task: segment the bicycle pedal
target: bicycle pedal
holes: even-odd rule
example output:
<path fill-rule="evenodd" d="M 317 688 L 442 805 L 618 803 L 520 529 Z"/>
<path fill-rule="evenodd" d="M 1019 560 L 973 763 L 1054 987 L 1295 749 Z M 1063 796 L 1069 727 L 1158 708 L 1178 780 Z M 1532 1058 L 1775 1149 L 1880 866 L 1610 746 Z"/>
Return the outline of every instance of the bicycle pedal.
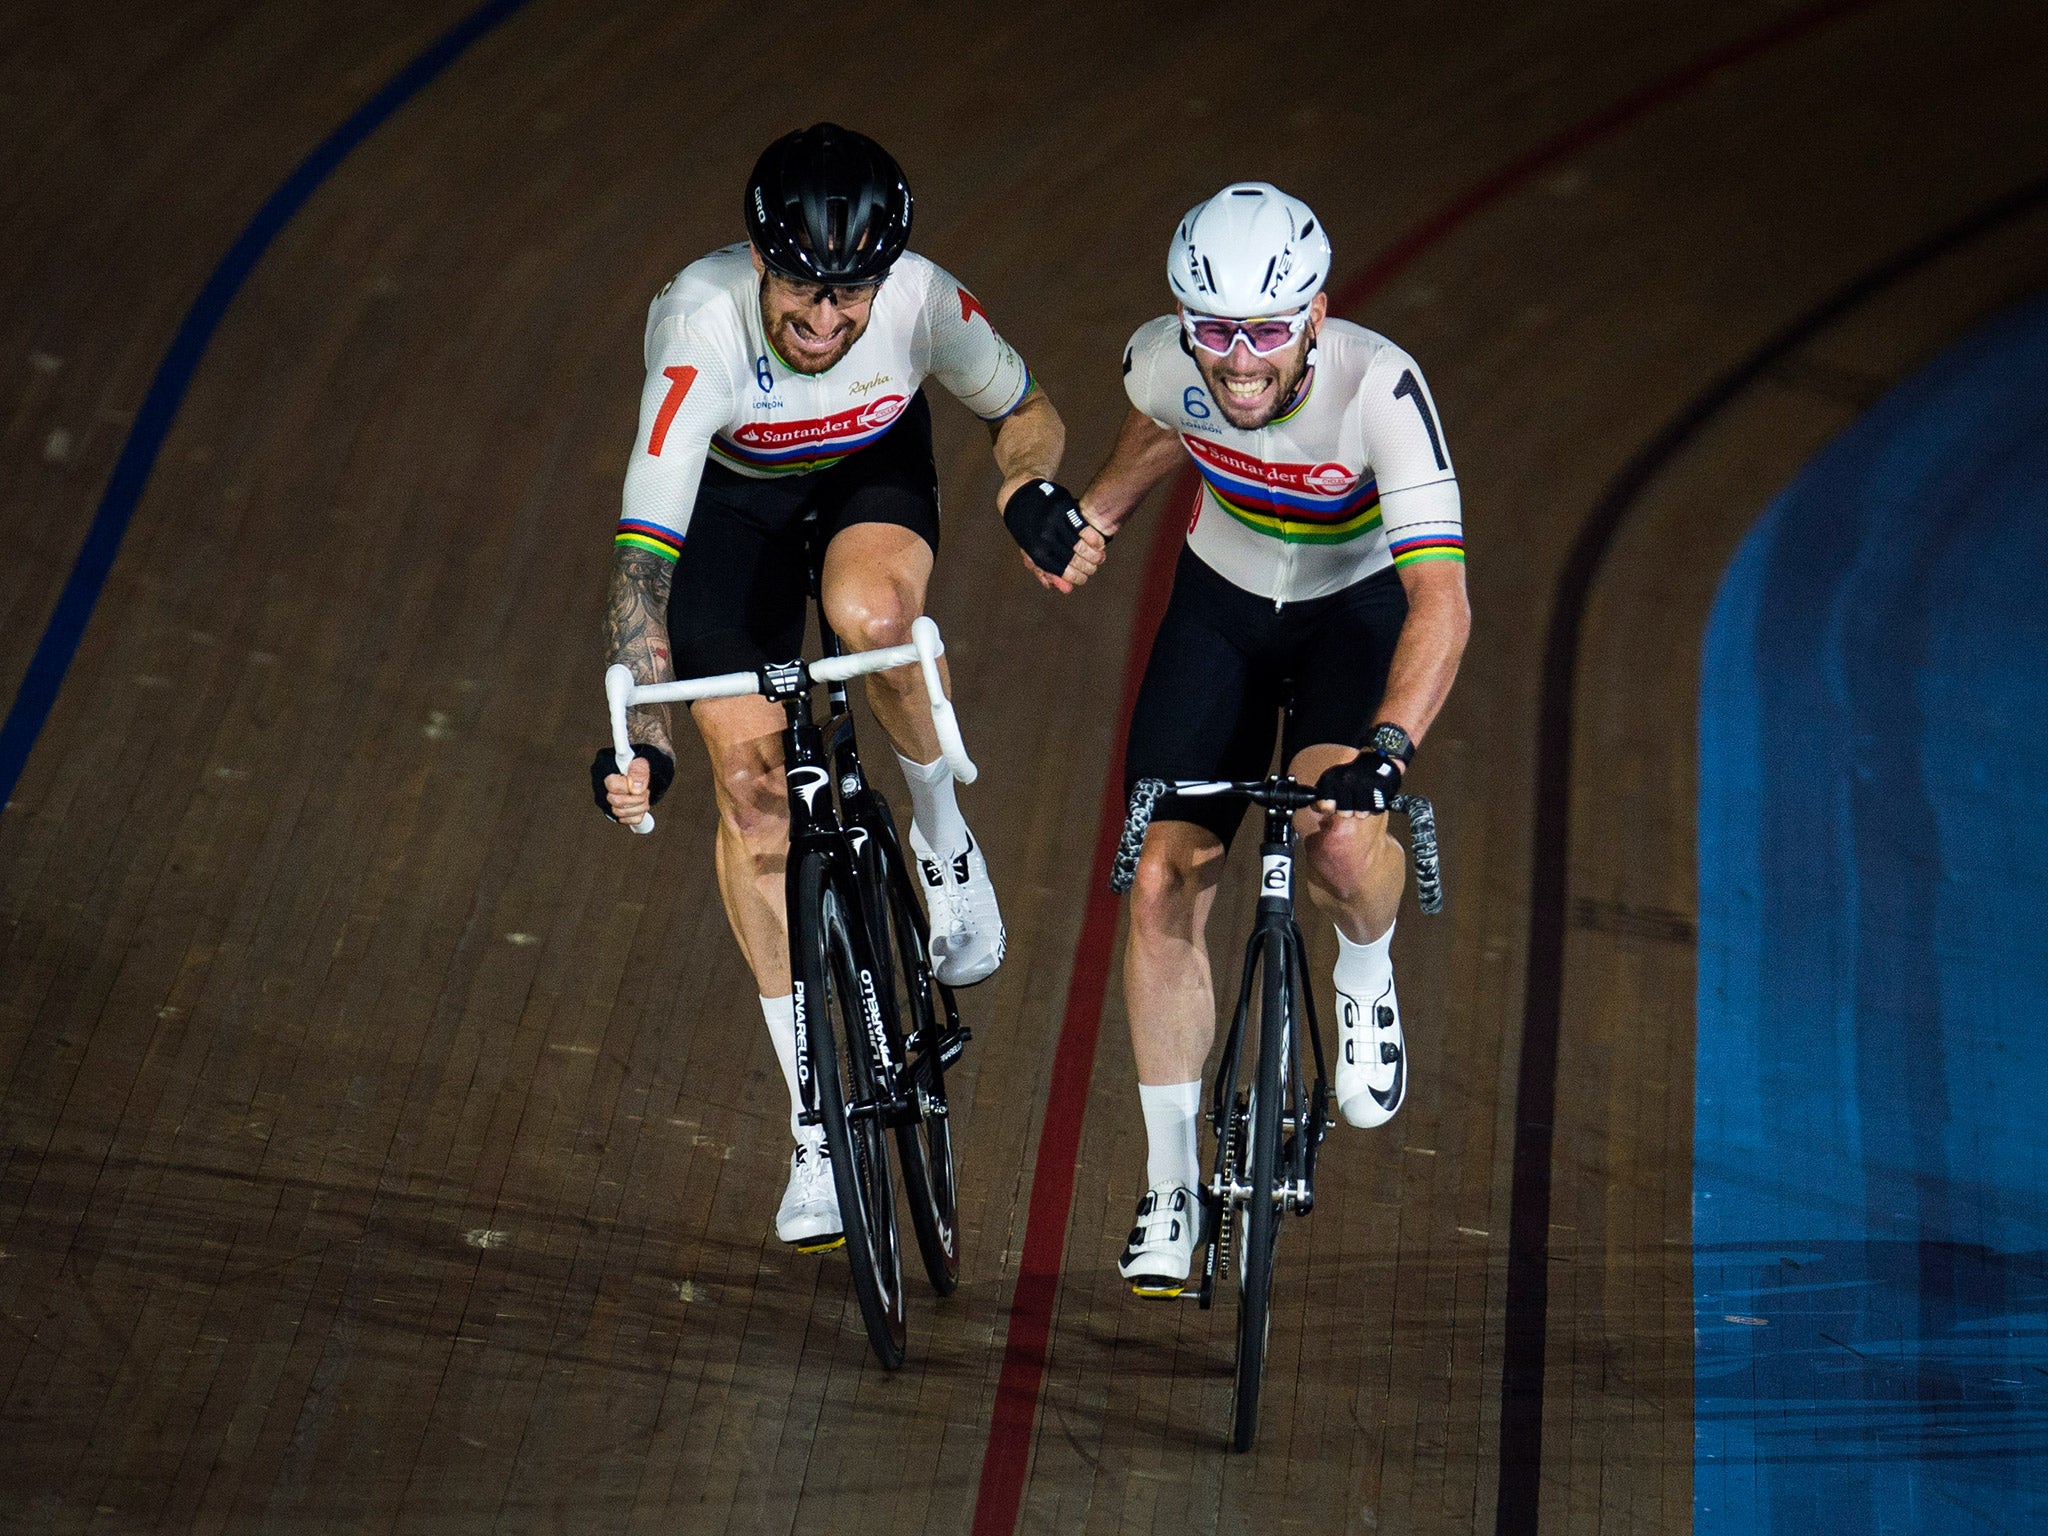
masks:
<path fill-rule="evenodd" d="M 812 1239 L 794 1244 L 798 1252 L 806 1254 L 820 1254 L 830 1252 L 845 1247 L 845 1237 L 843 1232 L 824 1239 Z"/>
<path fill-rule="evenodd" d="M 1149 1285 L 1134 1281 L 1130 1283 L 1131 1292 L 1141 1299 L 1158 1300 L 1198 1299 L 1198 1291 L 1191 1291 L 1185 1282 L 1165 1286 Z"/>

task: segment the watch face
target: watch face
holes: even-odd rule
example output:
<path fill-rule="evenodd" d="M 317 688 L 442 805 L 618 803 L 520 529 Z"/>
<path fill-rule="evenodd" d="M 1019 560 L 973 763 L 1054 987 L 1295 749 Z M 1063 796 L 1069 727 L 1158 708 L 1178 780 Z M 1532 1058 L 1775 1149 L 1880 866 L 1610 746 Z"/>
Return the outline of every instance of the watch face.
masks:
<path fill-rule="evenodd" d="M 1374 729 L 1373 744 L 1379 751 L 1390 757 L 1398 758 L 1405 762 L 1412 756 L 1413 748 L 1407 733 L 1399 727 L 1391 724 L 1383 724 Z"/>

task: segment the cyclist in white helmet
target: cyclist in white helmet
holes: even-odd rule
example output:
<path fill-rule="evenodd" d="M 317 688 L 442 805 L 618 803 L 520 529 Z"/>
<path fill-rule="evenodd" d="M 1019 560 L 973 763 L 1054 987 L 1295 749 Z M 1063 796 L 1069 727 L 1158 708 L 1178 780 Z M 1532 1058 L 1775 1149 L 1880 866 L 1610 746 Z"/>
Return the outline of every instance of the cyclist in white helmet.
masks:
<path fill-rule="evenodd" d="M 1383 813 L 1452 684 L 1469 630 L 1459 490 L 1432 400 L 1413 359 L 1384 337 L 1326 314 L 1330 243 L 1310 208 L 1265 182 L 1234 183 L 1188 213 L 1172 240 L 1167 271 L 1179 310 L 1139 328 L 1122 363 L 1131 408 L 1111 455 L 1079 501 L 1082 517 L 1106 537 L 1187 454 L 1203 484 L 1128 731 L 1125 790 L 1141 778 L 1259 778 L 1271 763 L 1283 681 L 1292 683 L 1292 711 L 1281 753 L 1291 772 L 1326 795 L 1299 823 L 1310 895 L 1337 925 L 1338 1060 L 1334 1087 L 1345 1119 L 1360 1127 L 1385 1124 L 1406 1097 L 1408 1065 L 1389 952 L 1406 866 Z M 1148 1186 L 1119 1269 L 1140 1295 L 1178 1295 L 1200 1236 L 1196 1134 L 1203 1066 L 1215 1034 L 1215 996 L 1204 932 L 1241 803 L 1221 814 L 1169 801 L 1150 827 L 1132 896 L 1123 981 L 1148 1139 Z"/>

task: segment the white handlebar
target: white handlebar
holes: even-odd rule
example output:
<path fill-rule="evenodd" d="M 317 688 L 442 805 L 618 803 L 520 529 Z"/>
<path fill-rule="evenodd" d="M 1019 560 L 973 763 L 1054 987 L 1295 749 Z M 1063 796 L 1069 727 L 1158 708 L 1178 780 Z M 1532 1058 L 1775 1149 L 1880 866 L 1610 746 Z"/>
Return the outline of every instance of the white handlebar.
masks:
<path fill-rule="evenodd" d="M 826 683 L 842 682 L 858 676 L 915 664 L 920 667 L 943 757 L 961 783 L 974 783 L 979 770 L 966 752 L 956 714 L 946 695 L 936 661 L 945 649 L 937 624 L 927 616 L 913 620 L 911 643 L 822 659 L 807 666 L 811 680 Z M 616 663 L 607 669 L 605 683 L 617 771 L 623 774 L 634 755 L 627 727 L 627 710 L 642 705 L 748 695 L 760 692 L 760 677 L 752 672 L 737 672 L 663 683 L 637 684 L 628 668 Z M 631 830 L 644 834 L 655 830 L 651 810 Z"/>
<path fill-rule="evenodd" d="M 921 616 L 912 623 L 912 647 L 920 664 L 942 753 L 958 781 L 971 784 L 978 776 L 978 770 L 966 751 L 954 709 L 944 690 L 936 660 L 945 650 L 938 626 L 927 616 Z"/>
<path fill-rule="evenodd" d="M 635 684 L 630 670 L 622 664 L 614 664 L 607 668 L 605 684 L 611 722 L 616 773 L 625 775 L 634 756 L 627 726 L 626 714 L 635 691 Z M 642 834 L 651 834 L 656 826 L 651 808 L 630 830 Z"/>

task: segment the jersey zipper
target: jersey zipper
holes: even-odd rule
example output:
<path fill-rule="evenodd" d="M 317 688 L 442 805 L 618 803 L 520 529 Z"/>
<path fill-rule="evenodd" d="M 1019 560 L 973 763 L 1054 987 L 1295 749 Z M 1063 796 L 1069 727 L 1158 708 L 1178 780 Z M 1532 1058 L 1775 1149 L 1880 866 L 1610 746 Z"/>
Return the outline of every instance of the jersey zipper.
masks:
<path fill-rule="evenodd" d="M 1281 613 L 1290 590 L 1295 556 L 1295 544 L 1288 534 L 1289 522 L 1283 514 L 1280 520 L 1282 552 L 1273 601 L 1275 614 Z M 1268 428 L 1261 428 L 1260 461 L 1265 468 L 1269 489 L 1277 492 L 1278 478 L 1272 470 L 1266 439 Z M 1276 494 L 1273 501 L 1277 510 L 1281 505 Z"/>

